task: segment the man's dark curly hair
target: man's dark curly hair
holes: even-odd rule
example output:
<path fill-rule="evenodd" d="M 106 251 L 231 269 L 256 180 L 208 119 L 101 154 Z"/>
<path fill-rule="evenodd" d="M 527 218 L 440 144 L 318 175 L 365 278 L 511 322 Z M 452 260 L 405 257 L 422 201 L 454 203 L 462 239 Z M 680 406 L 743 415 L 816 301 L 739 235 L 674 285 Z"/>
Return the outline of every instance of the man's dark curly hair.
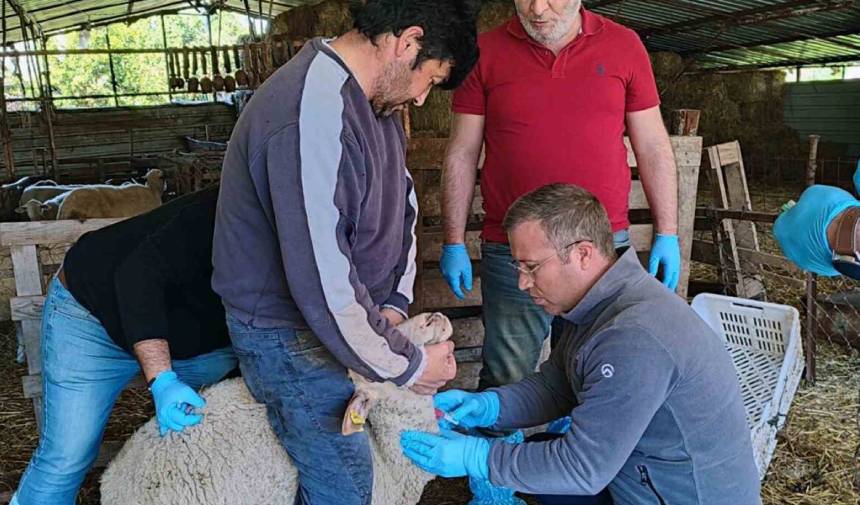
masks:
<path fill-rule="evenodd" d="M 480 0 L 353 0 L 351 4 L 354 27 L 372 41 L 382 34 L 391 33 L 398 37 L 407 28 L 414 26 L 421 27 L 424 31 L 414 69 L 427 60 L 436 59 L 449 62 L 452 66 L 449 78 L 439 86 L 443 89 L 454 89 L 464 80 L 478 59 L 477 34 L 477 18 L 480 8 Z"/>

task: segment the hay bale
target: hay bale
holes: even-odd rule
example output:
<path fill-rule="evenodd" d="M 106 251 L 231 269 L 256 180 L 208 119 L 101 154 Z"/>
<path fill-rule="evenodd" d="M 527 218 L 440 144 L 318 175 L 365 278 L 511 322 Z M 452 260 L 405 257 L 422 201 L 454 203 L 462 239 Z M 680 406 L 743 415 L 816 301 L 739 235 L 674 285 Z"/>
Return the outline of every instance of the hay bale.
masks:
<path fill-rule="evenodd" d="M 661 52 L 650 53 L 650 57 L 655 76 L 658 80 L 663 79 L 672 79 L 681 74 L 685 67 L 685 63 L 683 59 L 679 54 L 670 52 L 663 51 Z"/>
<path fill-rule="evenodd" d="M 269 36 L 282 36 L 290 40 L 304 40 L 319 36 L 333 37 L 350 30 L 353 23 L 349 8 L 349 0 L 327 0 L 316 4 L 298 6 L 282 13 L 273 20 L 270 27 Z"/>
<path fill-rule="evenodd" d="M 333 37 L 350 30 L 353 22 L 349 10 L 349 0 L 326 0 L 319 3 L 295 7 L 277 16 L 270 26 L 269 37 L 281 37 L 291 40 L 304 40 L 319 36 Z M 447 136 L 450 130 L 451 106 L 451 92 L 434 88 L 422 108 L 413 107 L 411 111 L 411 127 L 414 132 L 419 132 L 423 135 Z M 505 22 L 516 13 L 512 2 L 505 0 L 487 2 L 482 7 L 478 22 L 478 28 L 480 32 L 489 30 Z"/>
<path fill-rule="evenodd" d="M 452 92 L 434 88 L 428 96 L 423 106 L 420 107 L 410 106 L 410 117 L 412 132 L 417 135 L 444 137 L 448 136 L 450 130 L 451 112 Z"/>
<path fill-rule="evenodd" d="M 425 136 L 435 136 L 446 137 L 450 132 L 452 92 L 434 89 L 430 94 L 422 107 L 410 107 L 411 128 L 414 134 Z M 478 20 L 478 31 L 483 32 L 493 29 L 509 20 L 516 12 L 512 1 L 488 1 L 482 6 Z"/>
<path fill-rule="evenodd" d="M 496 27 L 509 20 L 516 13 L 514 3 L 509 0 L 501 0 L 499 1 L 488 1 L 483 4 L 480 12 L 477 24 L 478 33 L 488 31 Z"/>

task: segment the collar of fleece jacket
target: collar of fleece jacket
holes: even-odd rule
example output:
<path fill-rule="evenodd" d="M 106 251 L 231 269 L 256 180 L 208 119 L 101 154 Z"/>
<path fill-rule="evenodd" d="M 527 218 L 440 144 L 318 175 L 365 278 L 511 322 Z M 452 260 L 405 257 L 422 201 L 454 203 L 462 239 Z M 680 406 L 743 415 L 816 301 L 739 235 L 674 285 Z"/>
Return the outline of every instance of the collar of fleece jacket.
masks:
<path fill-rule="evenodd" d="M 639 282 L 643 268 L 634 249 L 630 246 L 595 284 L 575 307 L 567 313 L 562 315 L 563 318 L 575 324 L 583 324 L 591 321 L 600 313 L 598 309 L 610 303 L 624 286 L 632 282 Z"/>

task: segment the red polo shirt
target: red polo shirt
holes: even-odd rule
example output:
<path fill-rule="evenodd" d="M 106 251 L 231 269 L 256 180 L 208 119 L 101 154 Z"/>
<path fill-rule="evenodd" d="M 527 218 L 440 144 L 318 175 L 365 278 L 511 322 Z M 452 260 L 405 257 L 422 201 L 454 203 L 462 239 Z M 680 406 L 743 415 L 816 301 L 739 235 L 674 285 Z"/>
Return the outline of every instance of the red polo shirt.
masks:
<path fill-rule="evenodd" d="M 531 39 L 516 16 L 503 25 L 479 36 L 480 59 L 470 75 L 454 93 L 453 112 L 486 116 L 484 136 L 486 157 L 481 176 L 481 188 L 486 214 L 483 231 L 484 240 L 506 243 L 507 237 L 500 225 L 508 208 L 521 195 L 547 184 L 561 182 L 579 185 L 595 194 L 607 210 L 614 232 L 628 227 L 628 199 L 631 177 L 624 143 L 625 113 L 657 107 L 660 102 L 648 54 L 636 32 L 582 8 L 582 32 L 555 57 L 552 52 Z"/>

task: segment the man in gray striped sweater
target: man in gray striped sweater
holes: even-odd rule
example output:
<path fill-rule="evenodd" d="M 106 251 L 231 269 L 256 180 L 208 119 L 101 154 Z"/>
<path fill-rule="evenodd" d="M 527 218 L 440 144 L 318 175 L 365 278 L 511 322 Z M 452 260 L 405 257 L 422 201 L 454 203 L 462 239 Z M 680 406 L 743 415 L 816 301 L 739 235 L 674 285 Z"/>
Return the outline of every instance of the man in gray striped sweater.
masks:
<path fill-rule="evenodd" d="M 465 0 L 368 0 L 359 3 L 354 13 L 355 29 L 333 40 L 314 39 L 258 89 L 236 124 L 224 162 L 213 246 L 213 287 L 224 302 L 231 339 L 247 384 L 254 397 L 267 406 L 270 422 L 300 472 L 300 504 L 370 504 L 373 468 L 366 434 L 340 436 L 341 417 L 354 390 L 346 372 L 349 368 L 374 381 L 389 381 L 428 395 L 454 377 L 456 369 L 451 343 L 416 347 L 394 328 L 406 315 L 415 276 L 415 224 L 418 209 L 413 184 L 405 166 L 405 136 L 397 112 L 411 102 L 420 107 L 434 84 L 449 90 L 459 84 L 477 60 L 476 6 Z"/>

